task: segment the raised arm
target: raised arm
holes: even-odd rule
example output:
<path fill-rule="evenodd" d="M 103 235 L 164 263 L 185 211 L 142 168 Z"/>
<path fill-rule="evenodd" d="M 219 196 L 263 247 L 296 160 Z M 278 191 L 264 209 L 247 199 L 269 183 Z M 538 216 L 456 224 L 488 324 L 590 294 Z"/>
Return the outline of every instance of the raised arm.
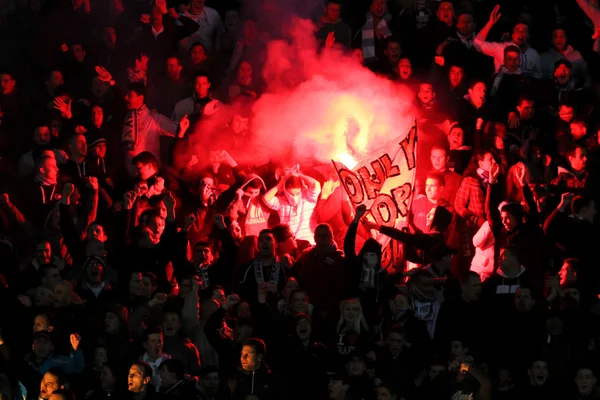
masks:
<path fill-rule="evenodd" d="M 489 19 L 487 23 L 481 30 L 477 35 L 474 40 L 473 45 L 478 51 L 490 56 L 495 57 L 502 55 L 503 51 L 506 46 L 502 43 L 490 42 L 487 41 L 487 37 L 490 31 L 493 27 L 501 18 L 500 7 L 499 5 L 496 5 L 492 11 L 490 15 Z"/>

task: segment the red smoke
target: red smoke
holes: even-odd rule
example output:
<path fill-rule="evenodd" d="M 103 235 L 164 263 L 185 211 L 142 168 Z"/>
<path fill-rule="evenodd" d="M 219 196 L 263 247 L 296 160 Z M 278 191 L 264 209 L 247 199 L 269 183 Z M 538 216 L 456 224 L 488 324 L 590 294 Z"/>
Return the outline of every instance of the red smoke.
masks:
<path fill-rule="evenodd" d="M 254 106 L 253 130 L 257 143 L 266 150 L 271 159 L 295 160 L 314 159 L 325 161 L 335 159 L 353 167 L 353 160 L 388 141 L 404 133 L 413 122 L 412 95 L 408 88 L 376 75 L 361 65 L 346 52 L 336 49 L 320 50 L 314 37 L 315 27 L 312 21 L 294 18 L 287 32 L 288 40 L 276 40 L 268 44 L 267 62 L 264 67 L 263 75 L 268 91 L 260 97 Z"/>

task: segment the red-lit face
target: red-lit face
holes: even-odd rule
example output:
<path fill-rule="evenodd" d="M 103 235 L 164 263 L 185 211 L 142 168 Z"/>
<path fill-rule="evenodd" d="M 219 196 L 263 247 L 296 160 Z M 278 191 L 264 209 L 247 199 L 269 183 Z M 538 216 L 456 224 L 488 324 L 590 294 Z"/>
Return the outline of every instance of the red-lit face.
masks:
<path fill-rule="evenodd" d="M 567 37 L 565 31 L 562 29 L 556 29 L 552 34 L 552 42 L 555 48 L 559 51 L 564 51 L 564 50 L 567 46 Z"/>
<path fill-rule="evenodd" d="M 12 76 L 8 74 L 0 74 L 0 93 L 4 95 L 5 95 L 11 94 L 14 89 L 16 84 L 16 80 L 12 78 Z"/>
<path fill-rule="evenodd" d="M 201 76 L 196 78 L 194 87 L 196 95 L 200 98 L 204 98 L 208 96 L 208 92 L 211 85 L 207 77 L 203 76 Z"/>
<path fill-rule="evenodd" d="M 513 42 L 518 46 L 522 46 L 526 44 L 528 40 L 529 32 L 529 28 L 526 24 L 518 23 L 514 28 L 513 32 L 512 37 Z"/>
<path fill-rule="evenodd" d="M 252 83 L 252 74 L 253 72 L 251 64 L 248 62 L 242 62 L 238 68 L 237 79 L 238 84 L 239 84 L 243 86 L 250 86 Z"/>
<path fill-rule="evenodd" d="M 449 79 L 450 83 L 453 88 L 459 86 L 462 81 L 464 76 L 464 69 L 456 66 L 451 66 L 449 72 Z"/>
<path fill-rule="evenodd" d="M 207 57 L 206 51 L 203 46 L 199 45 L 197 45 L 192 48 L 190 55 L 190 59 L 194 65 L 199 65 L 206 61 Z"/>
<path fill-rule="evenodd" d="M 333 23 L 334 22 L 338 21 L 340 19 L 341 11 L 341 4 L 329 3 L 327 5 L 327 17 L 328 21 Z"/>

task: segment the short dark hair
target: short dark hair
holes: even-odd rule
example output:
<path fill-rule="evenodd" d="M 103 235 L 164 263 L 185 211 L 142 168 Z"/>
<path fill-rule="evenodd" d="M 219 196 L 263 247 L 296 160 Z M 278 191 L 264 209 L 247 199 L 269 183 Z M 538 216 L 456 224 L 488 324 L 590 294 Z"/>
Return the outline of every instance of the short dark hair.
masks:
<path fill-rule="evenodd" d="M 472 90 L 477 84 L 482 83 L 487 87 L 485 80 L 477 78 L 474 79 L 473 79 L 469 82 L 469 86 L 468 89 L 470 89 Z"/>
<path fill-rule="evenodd" d="M 128 91 L 136 93 L 139 96 L 144 96 L 145 99 L 147 90 L 145 84 L 142 82 L 130 82 L 128 86 Z"/>
<path fill-rule="evenodd" d="M 154 169 L 158 171 L 159 169 L 159 163 L 156 157 L 151 153 L 147 151 L 143 151 L 135 156 L 132 160 L 132 165 L 137 165 L 135 164 L 140 163 L 143 165 L 151 164 L 154 168 Z"/>
<path fill-rule="evenodd" d="M 440 187 L 441 186 L 445 186 L 446 183 L 445 178 L 443 173 L 436 171 L 429 171 L 426 176 L 427 179 L 432 179 L 437 181 Z"/>
<path fill-rule="evenodd" d="M 167 56 L 166 60 L 173 59 L 177 60 L 179 66 L 183 65 L 182 64 L 182 62 L 179 56 L 175 54 L 170 54 L 172 55 Z"/>
<path fill-rule="evenodd" d="M 460 279 L 460 283 L 463 284 L 468 282 L 470 278 L 476 278 L 481 279 L 480 275 L 476 272 L 470 270 L 468 271 L 467 271 L 463 274 L 462 275 Z"/>
<path fill-rule="evenodd" d="M 46 264 L 41 265 L 38 271 L 40 278 L 45 278 L 46 274 L 49 271 L 53 269 L 61 270 L 55 264 L 51 263 L 48 263 Z"/>
<path fill-rule="evenodd" d="M 524 101 L 531 102 L 535 102 L 535 100 L 533 96 L 531 94 L 527 93 L 524 93 L 520 95 L 518 99 L 517 104 L 519 107 Z"/>
<path fill-rule="evenodd" d="M 391 334 L 396 333 L 401 335 L 405 335 L 406 333 L 406 331 L 404 327 L 400 324 L 392 324 L 388 329 L 386 333 L 386 338 L 390 336 Z"/>
<path fill-rule="evenodd" d="M 178 381 L 183 379 L 185 375 L 185 366 L 182 360 L 172 358 L 172 359 L 163 360 L 159 366 L 159 369 L 164 367 L 168 371 L 175 374 Z"/>
<path fill-rule="evenodd" d="M 158 326 L 154 326 L 156 327 L 151 327 L 145 330 L 142 337 L 142 342 L 147 342 L 149 338 L 150 335 L 154 334 L 158 334 L 162 335 L 163 333 L 162 327 Z"/>
<path fill-rule="evenodd" d="M 436 150 L 441 150 L 445 152 L 447 157 L 449 154 L 449 152 L 450 150 L 446 140 L 444 143 L 445 144 L 435 143 L 431 148 L 430 153 L 431 155 L 431 151 Z"/>
<path fill-rule="evenodd" d="M 196 79 L 201 77 L 205 77 L 209 82 L 210 84 L 210 79 L 207 73 L 202 71 L 197 71 L 193 76 L 193 81 L 194 83 Z"/>
<path fill-rule="evenodd" d="M 574 157 L 577 149 L 586 150 L 586 146 L 574 143 L 567 147 L 567 148 L 565 152 L 565 157 L 568 160 L 569 157 Z"/>
<path fill-rule="evenodd" d="M 153 370 L 151 366 L 146 362 L 142 360 L 138 360 L 131 365 L 133 366 L 137 366 L 141 368 L 143 373 L 143 379 L 147 377 L 152 378 L 153 376 Z"/>
<path fill-rule="evenodd" d="M 208 365 L 202 367 L 199 374 L 201 378 L 205 378 L 208 375 L 214 373 L 219 373 L 219 368 L 213 365 Z"/>
<path fill-rule="evenodd" d="M 60 389 L 59 390 L 55 390 L 52 394 L 56 395 L 60 395 L 64 397 L 67 400 L 76 400 L 75 394 L 70 390 L 68 389 Z"/>
<path fill-rule="evenodd" d="M 515 45 L 508 45 L 504 50 L 504 56 L 505 58 L 507 54 L 513 52 L 520 54 L 521 52 L 519 48 Z"/>
<path fill-rule="evenodd" d="M 195 42 L 190 46 L 189 53 L 191 54 L 194 48 L 198 47 L 202 47 L 206 54 L 208 54 L 208 53 L 205 46 L 201 43 L 199 42 Z"/>
<path fill-rule="evenodd" d="M 67 375 L 65 371 L 61 367 L 55 366 L 51 366 L 46 373 L 48 373 L 57 378 L 57 382 L 59 387 L 61 387 L 67 385 Z"/>
<path fill-rule="evenodd" d="M 261 339 L 257 338 L 249 338 L 244 344 L 244 346 L 248 346 L 253 348 L 255 351 L 257 355 L 265 355 L 267 350 L 265 342 Z"/>

